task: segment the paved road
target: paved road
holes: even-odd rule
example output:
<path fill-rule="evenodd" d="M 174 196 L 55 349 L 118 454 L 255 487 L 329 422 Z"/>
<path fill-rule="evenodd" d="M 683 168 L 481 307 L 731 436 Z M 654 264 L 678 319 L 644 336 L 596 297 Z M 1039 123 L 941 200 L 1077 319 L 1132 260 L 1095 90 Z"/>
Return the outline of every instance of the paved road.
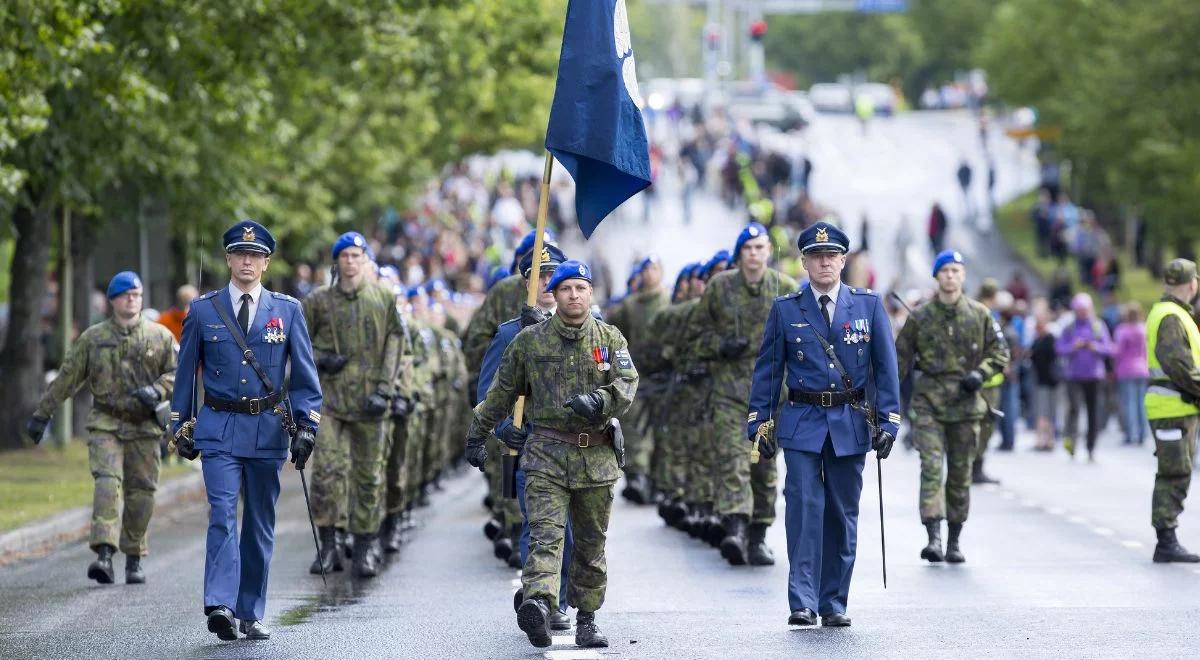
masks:
<path fill-rule="evenodd" d="M 927 657 L 997 656 L 1002 657 L 1195 657 L 1200 651 L 1200 568 L 1150 563 L 1153 534 L 1147 519 L 1154 466 L 1149 449 L 1121 447 L 1107 436 L 1096 465 L 1028 451 L 1029 437 L 1014 454 L 995 454 L 988 465 L 1004 484 L 974 491 L 972 517 L 964 532 L 965 566 L 929 566 L 917 558 L 924 539 L 916 510 L 917 459 L 901 450 L 885 463 L 889 589 L 882 589 L 874 465 L 867 466 L 858 561 L 851 593 L 852 629 L 788 629 L 784 563 L 765 569 L 731 568 L 713 550 L 662 526 L 652 510 L 617 502 L 609 542 L 610 591 L 599 619 L 613 644 L 601 657 L 656 658 L 788 657 L 798 654 Z M 294 475 L 287 471 L 267 616 L 276 633 L 270 642 L 220 643 L 204 629 L 200 597 L 205 522 L 203 506 L 154 519 L 148 585 L 99 587 L 84 578 L 89 551 L 72 547 L 46 558 L 0 569 L 0 657 L 327 657 L 536 658 L 543 654 L 527 645 L 510 607 L 515 573 L 492 558 L 481 533 L 483 481 L 476 473 L 460 473 L 420 516 L 423 524 L 380 578 L 366 583 L 335 574 L 327 588 L 306 572 L 312 545 Z M 1200 527 L 1194 514 L 1184 514 L 1181 537 L 1200 547 Z M 569 638 L 561 638 L 547 658 L 573 657 Z M 773 526 L 768 540 L 782 558 L 784 546 L 782 525 Z"/>

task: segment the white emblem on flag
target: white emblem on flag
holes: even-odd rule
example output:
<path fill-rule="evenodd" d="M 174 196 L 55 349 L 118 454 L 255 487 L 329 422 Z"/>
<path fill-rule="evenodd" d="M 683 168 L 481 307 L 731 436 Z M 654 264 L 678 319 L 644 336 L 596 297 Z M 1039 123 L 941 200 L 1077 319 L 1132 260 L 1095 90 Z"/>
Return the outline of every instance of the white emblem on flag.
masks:
<path fill-rule="evenodd" d="M 617 0 L 614 11 L 614 37 L 616 54 L 619 60 L 622 60 L 622 76 L 627 92 L 639 109 L 643 107 L 643 100 L 640 94 L 636 76 L 636 67 L 629 27 L 625 0 Z"/>

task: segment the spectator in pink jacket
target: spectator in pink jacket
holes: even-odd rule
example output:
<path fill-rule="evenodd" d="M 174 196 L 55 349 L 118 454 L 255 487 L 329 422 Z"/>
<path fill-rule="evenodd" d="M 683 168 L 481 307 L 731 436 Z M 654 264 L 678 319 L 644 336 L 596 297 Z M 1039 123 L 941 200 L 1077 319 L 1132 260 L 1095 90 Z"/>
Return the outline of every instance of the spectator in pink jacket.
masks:
<path fill-rule="evenodd" d="M 1124 444 L 1143 444 L 1146 430 L 1148 426 L 1143 400 L 1149 377 L 1147 357 L 1146 329 L 1143 320 L 1143 311 L 1140 303 L 1132 302 L 1123 306 L 1120 323 L 1114 329 L 1114 372 L 1117 380 L 1122 423 L 1125 433 Z"/>

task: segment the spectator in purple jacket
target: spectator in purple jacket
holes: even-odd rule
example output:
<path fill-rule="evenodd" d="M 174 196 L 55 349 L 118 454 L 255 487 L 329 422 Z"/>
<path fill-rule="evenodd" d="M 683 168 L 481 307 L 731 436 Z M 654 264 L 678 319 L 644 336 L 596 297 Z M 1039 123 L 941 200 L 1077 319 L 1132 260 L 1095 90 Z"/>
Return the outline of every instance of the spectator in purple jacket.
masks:
<path fill-rule="evenodd" d="M 1095 314 L 1092 298 L 1087 293 L 1078 293 L 1072 298 L 1071 307 L 1075 317 L 1073 322 L 1065 328 L 1056 341 L 1056 352 L 1064 362 L 1064 375 L 1067 382 L 1068 408 L 1064 432 L 1064 448 L 1074 457 L 1078 413 L 1082 403 L 1087 415 L 1087 446 L 1089 461 L 1094 461 L 1095 442 L 1102 422 L 1100 393 L 1106 374 L 1105 358 L 1113 354 L 1112 340 L 1105 325 Z"/>
<path fill-rule="evenodd" d="M 1114 330 L 1114 370 L 1117 380 L 1122 420 L 1125 435 L 1124 444 L 1143 444 L 1145 432 L 1148 426 L 1143 400 L 1149 377 L 1147 358 L 1146 327 L 1143 321 L 1142 306 L 1135 301 L 1123 306 L 1121 321 Z"/>

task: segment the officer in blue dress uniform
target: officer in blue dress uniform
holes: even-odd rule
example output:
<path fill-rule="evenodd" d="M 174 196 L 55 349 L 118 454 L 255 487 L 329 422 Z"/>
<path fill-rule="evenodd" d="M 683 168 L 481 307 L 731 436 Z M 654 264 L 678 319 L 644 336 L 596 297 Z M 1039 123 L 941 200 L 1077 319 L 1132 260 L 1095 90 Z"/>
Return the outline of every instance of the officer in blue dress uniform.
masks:
<path fill-rule="evenodd" d="M 800 291 L 776 298 L 767 321 L 753 377 L 747 429 L 749 439 L 754 442 L 760 426 L 772 419 L 775 430 L 759 440 L 761 454 L 769 459 L 782 447 L 786 466 L 784 494 L 789 571 L 789 625 L 815 625 L 819 612 L 823 626 L 850 626 L 846 608 L 856 550 L 859 503 L 866 452 L 873 447 L 881 460 L 889 454 L 900 421 L 896 355 L 889 319 L 878 294 L 869 289 L 848 287 L 839 281 L 850 241 L 839 228 L 821 221 L 800 234 L 799 245 L 809 281 Z M 787 388 L 780 406 L 781 387 Z"/>
<path fill-rule="evenodd" d="M 280 490 L 280 472 L 290 450 L 293 464 L 302 469 L 314 446 L 322 399 L 308 331 L 299 301 L 287 295 L 266 290 L 260 282 L 277 242 L 263 226 L 247 219 L 234 225 L 223 236 L 231 278 L 229 285 L 193 300 L 184 322 L 172 416 L 179 454 L 189 459 L 200 456 L 210 510 L 204 580 L 204 607 L 209 630 L 225 641 L 238 638 L 233 619 L 240 620 L 240 632 L 252 639 L 269 639 L 270 632 L 263 624 L 269 567 L 274 545 L 275 507 Z M 202 369 L 204 397 L 200 410 L 192 410 L 197 368 Z M 238 496 L 244 497 L 241 537 L 237 530 Z M 293 438 L 284 428 L 284 415 L 290 415 L 297 429 Z M 237 340 L 243 339 L 251 354 L 244 354 Z M 290 383 L 285 388 L 284 378 L 290 361 Z M 255 361 L 270 384 L 259 376 Z"/>

